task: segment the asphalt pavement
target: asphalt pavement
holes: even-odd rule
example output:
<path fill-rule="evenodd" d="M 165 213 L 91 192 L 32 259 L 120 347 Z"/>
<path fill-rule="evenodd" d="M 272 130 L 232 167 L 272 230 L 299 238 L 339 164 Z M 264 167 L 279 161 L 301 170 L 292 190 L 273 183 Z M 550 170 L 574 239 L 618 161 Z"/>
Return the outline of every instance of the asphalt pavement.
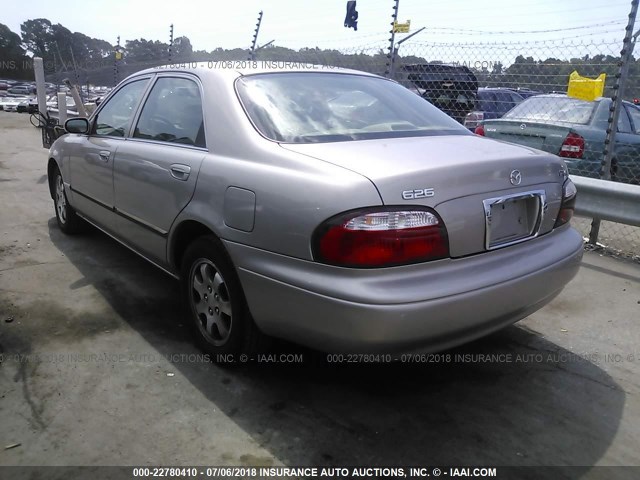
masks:
<path fill-rule="evenodd" d="M 222 367 L 211 363 L 192 345 L 189 333 L 179 317 L 178 283 L 98 231 L 70 238 L 58 230 L 46 178 L 47 151 L 40 146 L 39 132 L 29 125 L 28 115 L 0 112 L 0 390 L 0 465 L 244 465 L 248 466 L 309 465 L 405 465 L 572 466 L 571 478 L 604 478 L 595 466 L 640 465 L 640 264 L 587 252 L 577 278 L 548 306 L 518 324 L 461 348 L 409 362 L 386 364 L 345 363 L 289 344 L 276 345 L 273 355 L 251 364 Z M 605 478 L 630 478 L 630 470 L 610 470 Z"/>

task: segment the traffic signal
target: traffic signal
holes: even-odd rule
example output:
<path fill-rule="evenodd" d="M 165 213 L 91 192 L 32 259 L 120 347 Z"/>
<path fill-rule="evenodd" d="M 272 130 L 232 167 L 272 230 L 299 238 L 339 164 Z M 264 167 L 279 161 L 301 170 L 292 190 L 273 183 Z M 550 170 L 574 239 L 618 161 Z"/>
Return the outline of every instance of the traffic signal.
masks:
<path fill-rule="evenodd" d="M 357 25 L 358 13 L 356 10 L 356 0 L 351 0 L 347 2 L 346 10 L 347 11 L 344 23 L 344 26 L 348 28 L 352 28 L 357 32 Z"/>

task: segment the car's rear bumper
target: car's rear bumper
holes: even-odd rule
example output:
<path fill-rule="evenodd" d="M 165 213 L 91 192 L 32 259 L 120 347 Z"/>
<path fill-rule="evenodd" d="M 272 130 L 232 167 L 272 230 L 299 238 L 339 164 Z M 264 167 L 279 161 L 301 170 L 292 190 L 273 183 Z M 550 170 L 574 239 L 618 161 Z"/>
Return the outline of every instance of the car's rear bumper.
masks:
<path fill-rule="evenodd" d="M 454 260 L 449 259 L 423 264 L 372 270 L 338 268 L 275 254 L 234 243 L 225 242 L 237 268 L 251 312 L 258 326 L 266 333 L 326 351 L 363 352 L 406 351 L 418 349 L 442 349 L 472 340 L 526 317 L 554 298 L 578 271 L 583 251 L 582 238 L 574 229 L 564 227 L 539 238 L 503 249 Z"/>

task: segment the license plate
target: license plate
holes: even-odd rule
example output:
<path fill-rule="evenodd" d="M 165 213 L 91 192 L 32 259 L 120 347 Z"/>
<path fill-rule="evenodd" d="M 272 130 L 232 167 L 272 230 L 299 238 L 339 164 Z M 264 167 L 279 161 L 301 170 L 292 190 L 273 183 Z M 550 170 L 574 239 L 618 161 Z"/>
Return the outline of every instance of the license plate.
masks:
<path fill-rule="evenodd" d="M 491 249 L 516 243 L 537 235 L 544 209 L 545 197 L 544 191 L 535 191 L 484 200 L 486 220 L 486 249 Z"/>
<path fill-rule="evenodd" d="M 532 148 L 541 149 L 544 143 L 545 138 L 540 136 L 524 135 L 513 135 L 505 140 L 522 145 L 525 145 Z"/>

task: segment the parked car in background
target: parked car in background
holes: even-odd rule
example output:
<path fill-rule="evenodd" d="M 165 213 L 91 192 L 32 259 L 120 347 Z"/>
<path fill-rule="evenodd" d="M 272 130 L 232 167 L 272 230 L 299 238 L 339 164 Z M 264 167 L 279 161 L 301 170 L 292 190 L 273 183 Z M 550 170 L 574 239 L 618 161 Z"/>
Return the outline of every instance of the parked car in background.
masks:
<path fill-rule="evenodd" d="M 466 115 L 463 125 L 473 131 L 484 120 L 500 118 L 516 105 L 524 100 L 524 98 L 510 89 L 502 88 L 492 88 L 487 87 L 483 88 L 479 88 L 477 94 L 477 98 L 474 110 Z"/>
<path fill-rule="evenodd" d="M 7 92 L 12 95 L 32 95 L 36 93 L 36 87 L 31 85 L 19 85 L 8 88 Z"/>
<path fill-rule="evenodd" d="M 345 69 L 266 69 L 224 70 L 203 65 L 197 68 L 168 66 L 137 72 L 122 82 L 90 117 L 67 120 L 66 131 L 49 149 L 47 173 L 57 224 L 64 233 L 78 233 L 86 220 L 180 280 L 186 318 L 200 346 L 213 357 L 256 351 L 265 335 L 280 337 L 326 351 L 371 353 L 442 349 L 480 337 L 527 316 L 553 299 L 578 271 L 583 251 L 581 235 L 569 226 L 577 193 L 561 159 L 554 155 L 479 137 L 393 80 Z"/>
<path fill-rule="evenodd" d="M 460 123 L 464 121 L 466 115 L 474 108 L 477 96 L 478 86 L 477 79 L 471 70 L 465 66 L 440 64 L 413 64 L 403 66 L 400 71 L 400 82 Z"/>
<path fill-rule="evenodd" d="M 48 97 L 46 102 L 48 115 L 52 118 L 59 119 L 59 108 L 58 99 L 57 95 L 53 95 Z M 65 100 L 66 102 L 67 117 L 70 118 L 79 116 L 75 102 L 72 96 L 67 95 Z M 85 104 L 86 108 L 89 104 Z M 92 110 L 88 112 L 91 113 Z"/>
<path fill-rule="evenodd" d="M 0 81 L 0 90 L 4 91 L 8 90 L 9 86 L 9 84 L 4 82 Z"/>
<path fill-rule="evenodd" d="M 34 113 L 38 112 L 38 101 L 36 97 L 32 97 L 21 102 L 17 105 L 16 111 L 19 113 Z"/>
<path fill-rule="evenodd" d="M 603 155 L 611 98 L 600 98 L 591 102 L 585 101 L 559 94 L 536 95 L 524 101 L 499 119 L 486 121 L 475 129 L 475 133 L 489 137 L 529 146 L 564 157 L 570 173 L 598 178 Z M 640 107 L 625 101 L 619 118 L 611 170 L 612 180 L 628 183 L 640 184 Z"/>
<path fill-rule="evenodd" d="M 4 111 L 9 112 L 16 112 L 19 104 L 24 101 L 29 99 L 26 97 L 5 96 L 7 97 L 0 97 L 0 105 Z"/>
<path fill-rule="evenodd" d="M 512 88 L 504 87 L 518 94 L 524 98 L 525 99 L 529 98 L 529 97 L 543 94 L 544 92 L 534 90 L 530 89 L 517 87 L 518 88 Z"/>

